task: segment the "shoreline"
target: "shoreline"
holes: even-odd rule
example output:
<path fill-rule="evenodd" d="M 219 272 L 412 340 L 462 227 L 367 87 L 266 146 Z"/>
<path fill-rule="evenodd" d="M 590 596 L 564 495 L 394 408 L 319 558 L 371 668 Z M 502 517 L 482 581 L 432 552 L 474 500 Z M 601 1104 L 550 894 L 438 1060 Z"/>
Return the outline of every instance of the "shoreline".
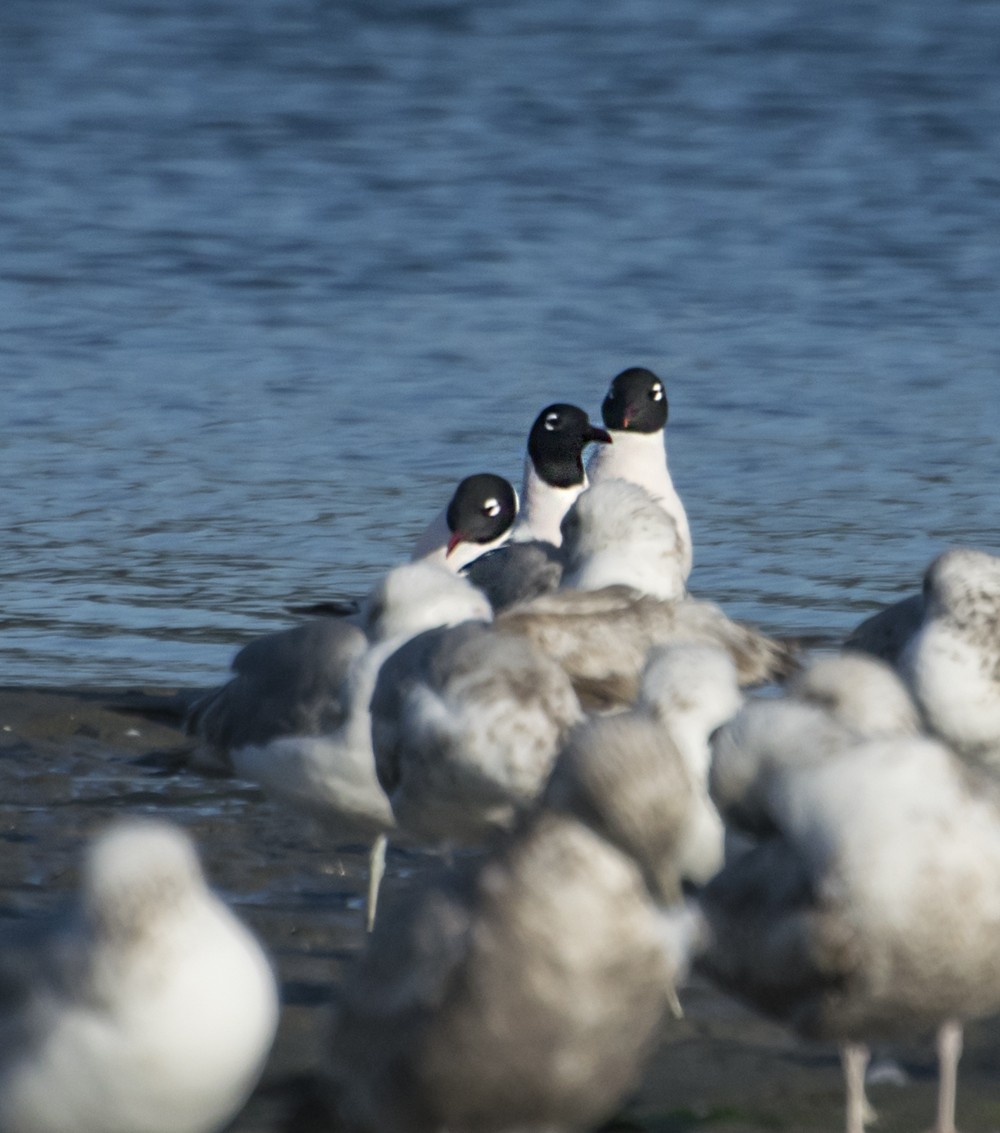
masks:
<path fill-rule="evenodd" d="M 191 744 L 179 728 L 181 705 L 198 690 L 72 686 L 61 688 L 0 685 L 0 833 L 7 850 L 0 858 L 0 915 L 17 918 L 52 908 L 74 890 L 78 849 L 98 825 L 126 811 L 157 813 L 184 826 L 196 839 L 209 878 L 265 942 L 280 976 L 284 1004 L 280 1029 L 264 1078 L 245 1109 L 228 1128 L 233 1133 L 311 1133 L 328 1128 L 312 1102 L 329 1007 L 346 963 L 363 944 L 361 917 L 366 865 L 364 847 L 335 847 L 244 782 L 192 773 L 181 767 L 181 755 Z M 624 1118 L 609 1128 L 675 1133 L 704 1128 L 712 1133 L 839 1131 L 843 1126 L 843 1091 L 837 1050 L 831 1044 L 803 1044 L 782 1028 L 757 1017 L 697 978 L 681 993 L 686 1018 L 666 1021 L 662 1041 Z M 879 1047 L 879 1052 L 899 1059 L 909 1079 L 904 1086 L 876 1085 L 870 1090 L 880 1133 L 907 1133 L 931 1125 L 936 1084 L 933 1044 L 927 1035 L 912 1043 Z M 969 1133 L 1000 1130 L 1000 1021 L 970 1024 L 960 1072 L 959 1125 Z M 383 899 L 388 901 L 438 861 L 433 855 L 391 852 Z"/>

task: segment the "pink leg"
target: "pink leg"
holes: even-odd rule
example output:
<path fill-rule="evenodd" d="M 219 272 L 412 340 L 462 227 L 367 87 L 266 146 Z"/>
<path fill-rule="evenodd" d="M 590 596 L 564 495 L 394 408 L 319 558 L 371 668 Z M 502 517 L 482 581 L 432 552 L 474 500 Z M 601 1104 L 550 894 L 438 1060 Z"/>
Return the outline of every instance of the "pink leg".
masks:
<path fill-rule="evenodd" d="M 845 1043 L 841 1048 L 841 1057 L 845 1080 L 846 1096 L 846 1133 L 864 1133 L 865 1123 L 875 1120 L 875 1114 L 868 1102 L 865 1092 L 865 1074 L 870 1057 L 870 1050 L 865 1044 Z"/>
<path fill-rule="evenodd" d="M 963 1045 L 963 1026 L 955 1020 L 949 1020 L 940 1027 L 937 1036 L 937 1046 L 939 1069 L 937 1120 L 934 1133 L 956 1133 L 955 1122 L 955 1113 L 957 1093 L 957 1071 Z"/>

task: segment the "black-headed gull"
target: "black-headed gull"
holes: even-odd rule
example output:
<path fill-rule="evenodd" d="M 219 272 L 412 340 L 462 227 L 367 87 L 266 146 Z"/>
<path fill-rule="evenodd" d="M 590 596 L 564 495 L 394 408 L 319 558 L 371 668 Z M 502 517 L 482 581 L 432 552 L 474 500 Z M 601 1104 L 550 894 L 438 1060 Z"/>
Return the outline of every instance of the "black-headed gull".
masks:
<path fill-rule="evenodd" d="M 692 542 L 687 514 L 670 475 L 665 444 L 665 430 L 668 418 L 668 401 L 664 384 L 655 373 L 642 367 L 631 367 L 618 374 L 612 381 L 602 406 L 602 419 L 614 443 L 598 448 L 592 453 L 588 466 L 589 483 L 596 485 L 612 478 L 621 478 L 644 487 L 675 522 L 681 549 L 681 562 L 684 579 L 690 574 L 693 560 Z"/>
<path fill-rule="evenodd" d="M 518 512 L 518 499 L 515 490 L 506 479 L 491 473 L 478 473 L 465 478 L 458 484 L 449 502 L 416 540 L 410 561 L 426 561 L 445 566 L 456 572 L 463 570 L 480 557 L 506 544 Z M 351 619 L 356 625 L 360 620 L 361 598 L 344 598 L 303 605 L 289 605 L 288 612 L 301 616 L 328 616 Z"/>
<path fill-rule="evenodd" d="M 611 438 L 607 431 L 592 424 L 583 410 L 571 404 L 557 403 L 544 408 L 536 419 L 529 434 L 519 514 L 511 533 L 512 541 L 542 540 L 557 546 L 561 540 L 560 523 L 567 510 L 588 484 L 582 453 L 588 444 L 611 445 Z"/>
<path fill-rule="evenodd" d="M 518 513 L 518 497 L 511 484 L 503 477 L 490 473 L 479 473 L 465 478 L 460 482 L 448 504 L 417 540 L 411 556 L 412 560 L 426 559 L 459 571 L 480 556 L 503 544 L 509 536 Z"/>
<path fill-rule="evenodd" d="M 469 579 L 488 596 L 495 611 L 556 588 L 563 573 L 559 547 L 562 541 L 561 520 L 588 484 L 583 458 L 584 448 L 589 444 L 608 445 L 611 439 L 607 432 L 592 425 L 583 410 L 569 404 L 552 404 L 539 414 L 530 431 L 525 465 L 520 513 L 507 542 L 501 547 L 477 558 L 466 570 Z"/>

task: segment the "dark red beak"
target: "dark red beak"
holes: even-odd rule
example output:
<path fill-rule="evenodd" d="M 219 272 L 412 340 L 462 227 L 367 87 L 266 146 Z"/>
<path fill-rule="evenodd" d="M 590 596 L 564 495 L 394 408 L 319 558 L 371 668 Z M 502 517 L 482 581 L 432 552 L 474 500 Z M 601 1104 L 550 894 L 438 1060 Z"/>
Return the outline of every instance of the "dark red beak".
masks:
<path fill-rule="evenodd" d="M 452 533 L 447 543 L 446 558 L 450 555 L 459 544 L 465 540 L 465 534 L 459 531 Z"/>

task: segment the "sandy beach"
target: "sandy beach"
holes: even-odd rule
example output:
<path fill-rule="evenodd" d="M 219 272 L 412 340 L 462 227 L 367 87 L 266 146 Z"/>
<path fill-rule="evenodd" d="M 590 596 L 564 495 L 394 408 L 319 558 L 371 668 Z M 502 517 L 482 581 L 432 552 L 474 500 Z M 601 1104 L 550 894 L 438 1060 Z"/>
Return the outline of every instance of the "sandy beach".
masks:
<path fill-rule="evenodd" d="M 329 1004 L 349 959 L 362 944 L 361 901 L 365 864 L 363 847 L 332 847 L 294 815 L 277 808 L 247 784 L 189 773 L 182 765 L 187 743 L 178 726 L 177 709 L 186 695 L 176 690 L 54 689 L 0 688 L 0 833 L 6 850 L 0 859 L 0 916 L 20 917 L 51 908 L 74 887 L 79 846 L 99 825 L 121 812 L 157 813 L 183 824 L 196 838 L 211 880 L 266 942 L 282 982 L 284 1006 L 280 1030 L 261 1086 L 230 1128 L 236 1133 L 271 1133 L 330 1128 L 311 1101 Z M 682 994 L 686 1018 L 665 1024 L 663 1040 L 638 1092 L 614 1128 L 670 1133 L 703 1128 L 719 1133 L 758 1130 L 836 1131 L 842 1128 L 841 1077 L 835 1048 L 803 1045 L 781 1028 L 759 1019 L 697 979 Z M 897 1059 L 907 1081 L 874 1085 L 869 1092 L 879 1113 L 878 1133 L 911 1133 L 931 1125 L 936 1074 L 930 1036 L 914 1036 L 914 1042 L 878 1052 Z M 967 1133 L 983 1133 L 1000 1128 L 1000 1024 L 992 1021 L 969 1027 L 960 1078 L 959 1123 Z M 437 863 L 431 855 L 391 852 L 384 900 Z"/>

